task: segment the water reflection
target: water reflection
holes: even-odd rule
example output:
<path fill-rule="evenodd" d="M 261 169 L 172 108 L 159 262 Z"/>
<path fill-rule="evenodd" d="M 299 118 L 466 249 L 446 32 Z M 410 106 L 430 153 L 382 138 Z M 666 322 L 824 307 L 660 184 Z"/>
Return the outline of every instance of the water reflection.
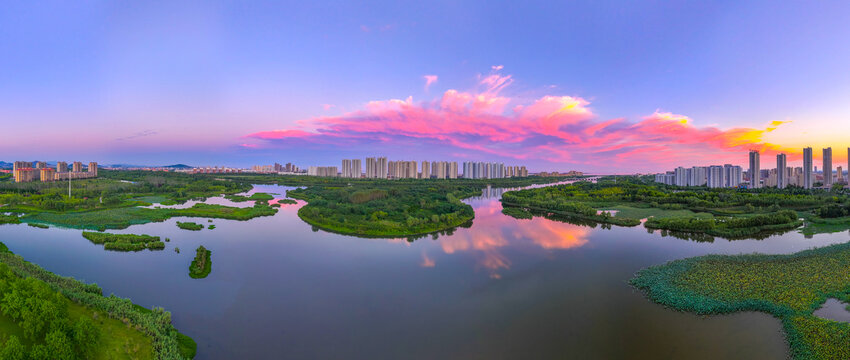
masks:
<path fill-rule="evenodd" d="M 517 219 L 501 214 L 502 206 L 499 200 L 505 189 L 488 188 L 483 191 L 482 196 L 472 198 L 465 200 L 475 208 L 475 217 L 472 228 L 458 229 L 450 236 L 439 237 L 439 246 L 444 254 L 452 255 L 461 252 L 473 254 L 476 258 L 477 267 L 489 271 L 491 278 L 500 278 L 499 270 L 510 269 L 512 263 L 502 250 L 506 248 L 538 247 L 544 250 L 561 250 L 579 247 L 587 243 L 591 227 L 565 222 L 551 221 L 543 217 L 535 217 L 531 219 Z"/>

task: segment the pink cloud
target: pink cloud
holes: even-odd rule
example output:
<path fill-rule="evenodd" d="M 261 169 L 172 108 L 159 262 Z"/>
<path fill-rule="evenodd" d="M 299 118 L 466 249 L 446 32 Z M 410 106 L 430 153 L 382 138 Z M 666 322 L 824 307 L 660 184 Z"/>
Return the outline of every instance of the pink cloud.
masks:
<path fill-rule="evenodd" d="M 324 110 L 329 110 L 335 107 L 335 105 L 331 104 L 323 104 L 321 105 Z"/>
<path fill-rule="evenodd" d="M 692 165 L 730 162 L 742 163 L 747 155 L 740 152 L 755 147 L 768 153 L 790 150 L 764 141 L 764 135 L 784 123 L 775 121 L 762 128 L 743 127 L 726 129 L 710 126 L 696 126 L 689 117 L 668 112 L 657 111 L 636 121 L 621 118 L 600 119 L 594 112 L 589 101 L 581 97 L 547 95 L 531 101 L 520 101 L 502 94 L 513 82 L 512 76 L 498 74 L 499 66 L 491 74 L 479 76 L 478 89 L 473 91 L 446 90 L 439 98 L 428 101 L 414 102 L 412 98 L 371 101 L 361 109 L 338 116 L 318 117 L 299 122 L 300 127 L 311 131 L 288 129 L 257 132 L 245 137 L 265 141 L 264 145 L 282 147 L 315 144 L 330 144 L 349 149 L 358 146 L 369 145 L 392 149 L 401 144 L 431 144 L 471 159 L 503 158 L 546 163 L 566 164 L 563 168 L 585 168 L 639 171 L 658 171 L 677 165 Z M 426 75 L 426 87 L 433 83 Z"/>
<path fill-rule="evenodd" d="M 424 89 L 427 91 L 431 85 L 437 82 L 438 80 L 438 76 L 436 75 L 424 75 L 423 77 L 426 81 Z"/>

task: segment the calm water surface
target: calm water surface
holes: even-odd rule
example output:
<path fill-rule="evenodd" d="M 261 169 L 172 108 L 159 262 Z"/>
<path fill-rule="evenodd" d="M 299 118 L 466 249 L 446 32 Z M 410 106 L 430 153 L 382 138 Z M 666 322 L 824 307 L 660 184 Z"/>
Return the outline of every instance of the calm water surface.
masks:
<path fill-rule="evenodd" d="M 543 219 L 519 220 L 501 215 L 500 189 L 489 189 L 480 197 L 467 200 L 477 212 L 471 227 L 456 229 L 453 233 L 416 239 L 364 239 L 314 230 L 296 216 L 299 205 L 284 205 L 277 215 L 244 222 L 214 219 L 215 229 L 196 232 L 178 229 L 174 222 L 191 220 L 208 225 L 207 219 L 175 218 L 165 222 L 133 226 L 118 232 L 156 235 L 171 238 L 164 251 L 130 253 L 108 252 L 81 237 L 81 230 L 32 228 L 25 225 L 0 225 L 0 239 L 13 251 L 55 273 L 99 284 L 104 290 L 148 307 L 161 306 L 172 312 L 175 326 L 199 342 L 198 359 L 267 358 L 316 359 L 531 359 L 543 358 L 694 359 L 774 359 L 788 357 L 779 321 L 767 315 L 758 313 L 705 317 L 671 311 L 650 302 L 626 283 L 638 269 L 676 259 L 711 253 L 789 253 L 813 247 L 848 241 L 847 233 L 817 235 L 809 240 L 794 232 L 759 240 L 695 242 L 648 232 L 642 227 L 605 229 Z M 212 251 L 212 272 L 207 279 L 191 280 L 187 271 L 196 247 L 202 244 Z M 256 186 L 254 191 L 284 194 L 287 187 Z M 232 204 L 221 198 L 209 201 Z"/>

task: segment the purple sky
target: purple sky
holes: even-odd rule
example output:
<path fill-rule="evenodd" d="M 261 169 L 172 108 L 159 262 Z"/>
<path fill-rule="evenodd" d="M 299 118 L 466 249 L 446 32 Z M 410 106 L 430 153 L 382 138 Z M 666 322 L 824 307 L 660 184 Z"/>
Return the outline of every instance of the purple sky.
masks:
<path fill-rule="evenodd" d="M 519 2 L 512 4 L 467 1 L 391 2 L 118 2 L 10 2 L 0 14 L 0 160 L 91 160 L 103 163 L 222 165 L 240 166 L 289 161 L 301 165 L 337 165 L 341 158 L 380 155 L 409 160 L 483 160 L 528 165 L 531 170 L 579 170 L 599 172 L 663 171 L 676 165 L 745 164 L 747 148 L 764 149 L 767 164 L 775 151 L 787 152 L 794 165 L 803 146 L 834 147 L 835 161 L 844 161 L 850 141 L 850 46 L 850 26 L 845 25 L 850 3 L 842 1 L 802 2 Z"/>

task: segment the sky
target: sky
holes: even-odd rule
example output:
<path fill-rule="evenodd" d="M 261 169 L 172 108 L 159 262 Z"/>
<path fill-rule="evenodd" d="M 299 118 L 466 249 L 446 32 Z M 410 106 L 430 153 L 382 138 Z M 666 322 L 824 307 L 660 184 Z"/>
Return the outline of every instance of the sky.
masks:
<path fill-rule="evenodd" d="M 509 165 L 526 165 L 531 171 L 574 170 L 601 173 L 656 172 L 683 165 L 746 164 L 748 149 L 762 150 L 762 168 L 770 167 L 776 152 L 788 153 L 790 165 L 799 164 L 803 146 L 814 147 L 818 166 L 822 147 L 833 146 L 834 162 L 846 164 L 850 135 L 850 26 L 845 25 L 850 1 L 581 2 L 524 1 L 520 2 L 451 1 L 333 2 L 106 1 L 5 3 L 0 21 L 0 160 L 90 161 L 150 165 L 176 164 L 238 166 L 291 162 L 301 166 L 339 164 L 341 159 L 383 155 L 395 160 L 499 161 Z"/>

